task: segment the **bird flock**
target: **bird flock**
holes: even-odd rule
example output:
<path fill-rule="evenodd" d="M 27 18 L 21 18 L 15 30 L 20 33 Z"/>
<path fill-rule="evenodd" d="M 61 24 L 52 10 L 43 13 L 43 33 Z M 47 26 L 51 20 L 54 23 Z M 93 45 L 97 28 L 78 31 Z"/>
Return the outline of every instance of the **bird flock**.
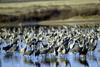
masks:
<path fill-rule="evenodd" d="M 66 54 L 70 52 L 75 53 L 79 53 L 79 55 L 85 55 L 89 52 L 94 52 L 94 51 L 97 47 L 98 43 L 96 42 L 100 40 L 100 26 L 99 24 L 92 27 L 92 26 L 81 27 L 80 25 L 68 26 L 69 25 L 65 26 L 38 26 L 22 27 L 7 27 L 9 28 L 4 27 L 0 28 L 0 52 L 4 53 L 11 52 L 18 52 L 23 54 L 24 55 L 30 55 L 28 56 L 32 55 L 39 56 L 41 54 L 52 54 L 58 56 L 56 55 Z"/>

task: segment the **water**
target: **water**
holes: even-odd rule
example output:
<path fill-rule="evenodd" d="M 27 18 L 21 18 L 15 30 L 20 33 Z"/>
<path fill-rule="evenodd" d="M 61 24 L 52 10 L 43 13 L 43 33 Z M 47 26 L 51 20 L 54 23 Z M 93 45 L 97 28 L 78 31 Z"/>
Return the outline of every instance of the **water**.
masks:
<path fill-rule="evenodd" d="M 42 59 L 41 56 L 36 57 L 34 56 L 28 57 L 30 56 L 23 56 L 22 54 L 16 53 L 11 54 L 13 53 L 8 54 L 10 53 L 6 54 L 0 54 L 0 67 L 9 67 L 7 66 L 12 67 L 100 67 L 100 54 L 98 53 L 95 54 L 90 56 L 88 55 L 86 55 L 86 58 L 84 58 L 85 56 L 81 58 L 80 58 L 78 54 L 72 54 L 68 53 L 70 54 L 61 55 L 60 57 L 56 57 L 48 58 L 46 56 L 42 56 Z"/>
<path fill-rule="evenodd" d="M 31 55 L 33 56 L 24 55 L 20 53 L 15 52 L 13 53 L 0 53 L 0 67 L 9 67 L 7 66 L 12 67 L 100 67 L 100 53 L 96 51 L 100 50 L 99 49 L 100 45 L 99 46 L 100 41 L 98 41 L 98 43 L 97 47 L 92 55 L 91 56 L 88 51 L 88 54 L 86 56 L 80 57 L 78 53 L 74 54 L 69 52 L 68 54 L 58 55 L 60 56 L 55 56 L 49 55 L 50 56 L 48 59 L 48 55 L 45 55 L 46 54 L 38 56 Z"/>

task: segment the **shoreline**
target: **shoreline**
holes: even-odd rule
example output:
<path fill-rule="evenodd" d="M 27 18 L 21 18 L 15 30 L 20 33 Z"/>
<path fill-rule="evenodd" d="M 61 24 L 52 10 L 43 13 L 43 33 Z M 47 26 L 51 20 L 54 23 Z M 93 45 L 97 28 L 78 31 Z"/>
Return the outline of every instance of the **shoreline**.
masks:
<path fill-rule="evenodd" d="M 94 25 L 93 26 L 97 24 L 100 24 L 100 20 L 75 20 L 77 21 L 73 20 L 75 21 L 69 20 L 58 20 L 54 21 L 49 21 L 35 22 L 26 22 L 22 23 L 24 22 L 18 22 L 16 25 L 16 22 L 11 23 L 13 22 L 9 23 L 0 23 L 0 27 L 18 27 L 31 26 L 39 25 L 40 26 L 60 26 L 58 25 L 62 26 L 61 25 L 67 26 L 66 25 L 74 26 L 72 25 L 78 25 L 82 26 L 86 25 L 86 26 L 90 25 Z"/>

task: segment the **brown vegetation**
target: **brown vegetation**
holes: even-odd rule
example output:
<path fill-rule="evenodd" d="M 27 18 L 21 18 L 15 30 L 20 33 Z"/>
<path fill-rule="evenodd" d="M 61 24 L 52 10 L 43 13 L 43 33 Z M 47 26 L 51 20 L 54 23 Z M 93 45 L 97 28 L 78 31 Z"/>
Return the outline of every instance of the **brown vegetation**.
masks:
<path fill-rule="evenodd" d="M 44 7 L 41 7 L 37 9 L 31 9 L 31 11 L 29 10 L 28 9 L 26 13 L 21 12 L 21 13 L 17 15 L 15 13 L 14 15 L 12 14 L 8 15 L 10 14 L 0 14 L 0 22 L 7 22 L 22 21 L 38 21 L 51 20 L 66 19 L 76 16 L 87 16 L 100 15 L 100 10 L 99 5 L 97 6 L 98 5 L 93 5 L 89 4 L 91 5 L 84 5 L 70 6 L 64 5 L 63 8 L 59 8 L 59 6 L 55 6 L 45 7 L 45 10 Z"/>

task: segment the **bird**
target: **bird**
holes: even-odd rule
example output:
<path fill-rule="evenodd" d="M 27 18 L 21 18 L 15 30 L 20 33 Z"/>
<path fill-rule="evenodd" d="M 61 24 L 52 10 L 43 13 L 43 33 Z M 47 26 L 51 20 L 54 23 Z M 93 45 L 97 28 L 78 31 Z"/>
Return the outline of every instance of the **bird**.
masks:
<path fill-rule="evenodd" d="M 39 56 L 40 54 L 40 50 L 36 50 L 35 52 L 35 56 Z"/>
<path fill-rule="evenodd" d="M 71 38 L 67 37 L 63 40 L 63 43 L 62 44 L 66 47 L 68 47 L 68 42 L 69 44 L 70 39 Z"/>
<path fill-rule="evenodd" d="M 74 39 L 70 39 L 69 43 L 68 44 L 68 45 L 71 51 L 73 49 L 75 45 L 75 41 L 77 40 Z"/>
<path fill-rule="evenodd" d="M 9 45 L 8 45 L 4 47 L 3 46 L 3 50 L 7 51 L 6 52 L 12 48 L 13 46 L 13 44 Z"/>
<path fill-rule="evenodd" d="M 86 55 L 88 51 L 88 47 L 87 49 L 86 45 L 81 45 L 83 46 L 79 46 L 78 53 L 79 51 L 79 55 Z"/>
<path fill-rule="evenodd" d="M 92 56 L 94 52 L 94 51 L 96 48 L 98 44 L 97 45 L 97 40 L 93 39 L 91 41 L 90 39 L 89 45 L 89 49 L 88 49 L 90 52 Z"/>
<path fill-rule="evenodd" d="M 64 47 L 63 45 L 60 51 L 61 51 L 61 54 L 66 54 L 70 51 L 68 49 L 67 51 Z"/>
<path fill-rule="evenodd" d="M 19 46 L 16 46 L 15 50 L 13 51 L 19 51 Z"/>
<path fill-rule="evenodd" d="M 32 49 L 30 49 L 34 47 L 32 45 L 29 45 L 25 47 L 24 52 L 23 54 L 26 55 L 31 56 L 34 52 L 36 50 Z"/>

